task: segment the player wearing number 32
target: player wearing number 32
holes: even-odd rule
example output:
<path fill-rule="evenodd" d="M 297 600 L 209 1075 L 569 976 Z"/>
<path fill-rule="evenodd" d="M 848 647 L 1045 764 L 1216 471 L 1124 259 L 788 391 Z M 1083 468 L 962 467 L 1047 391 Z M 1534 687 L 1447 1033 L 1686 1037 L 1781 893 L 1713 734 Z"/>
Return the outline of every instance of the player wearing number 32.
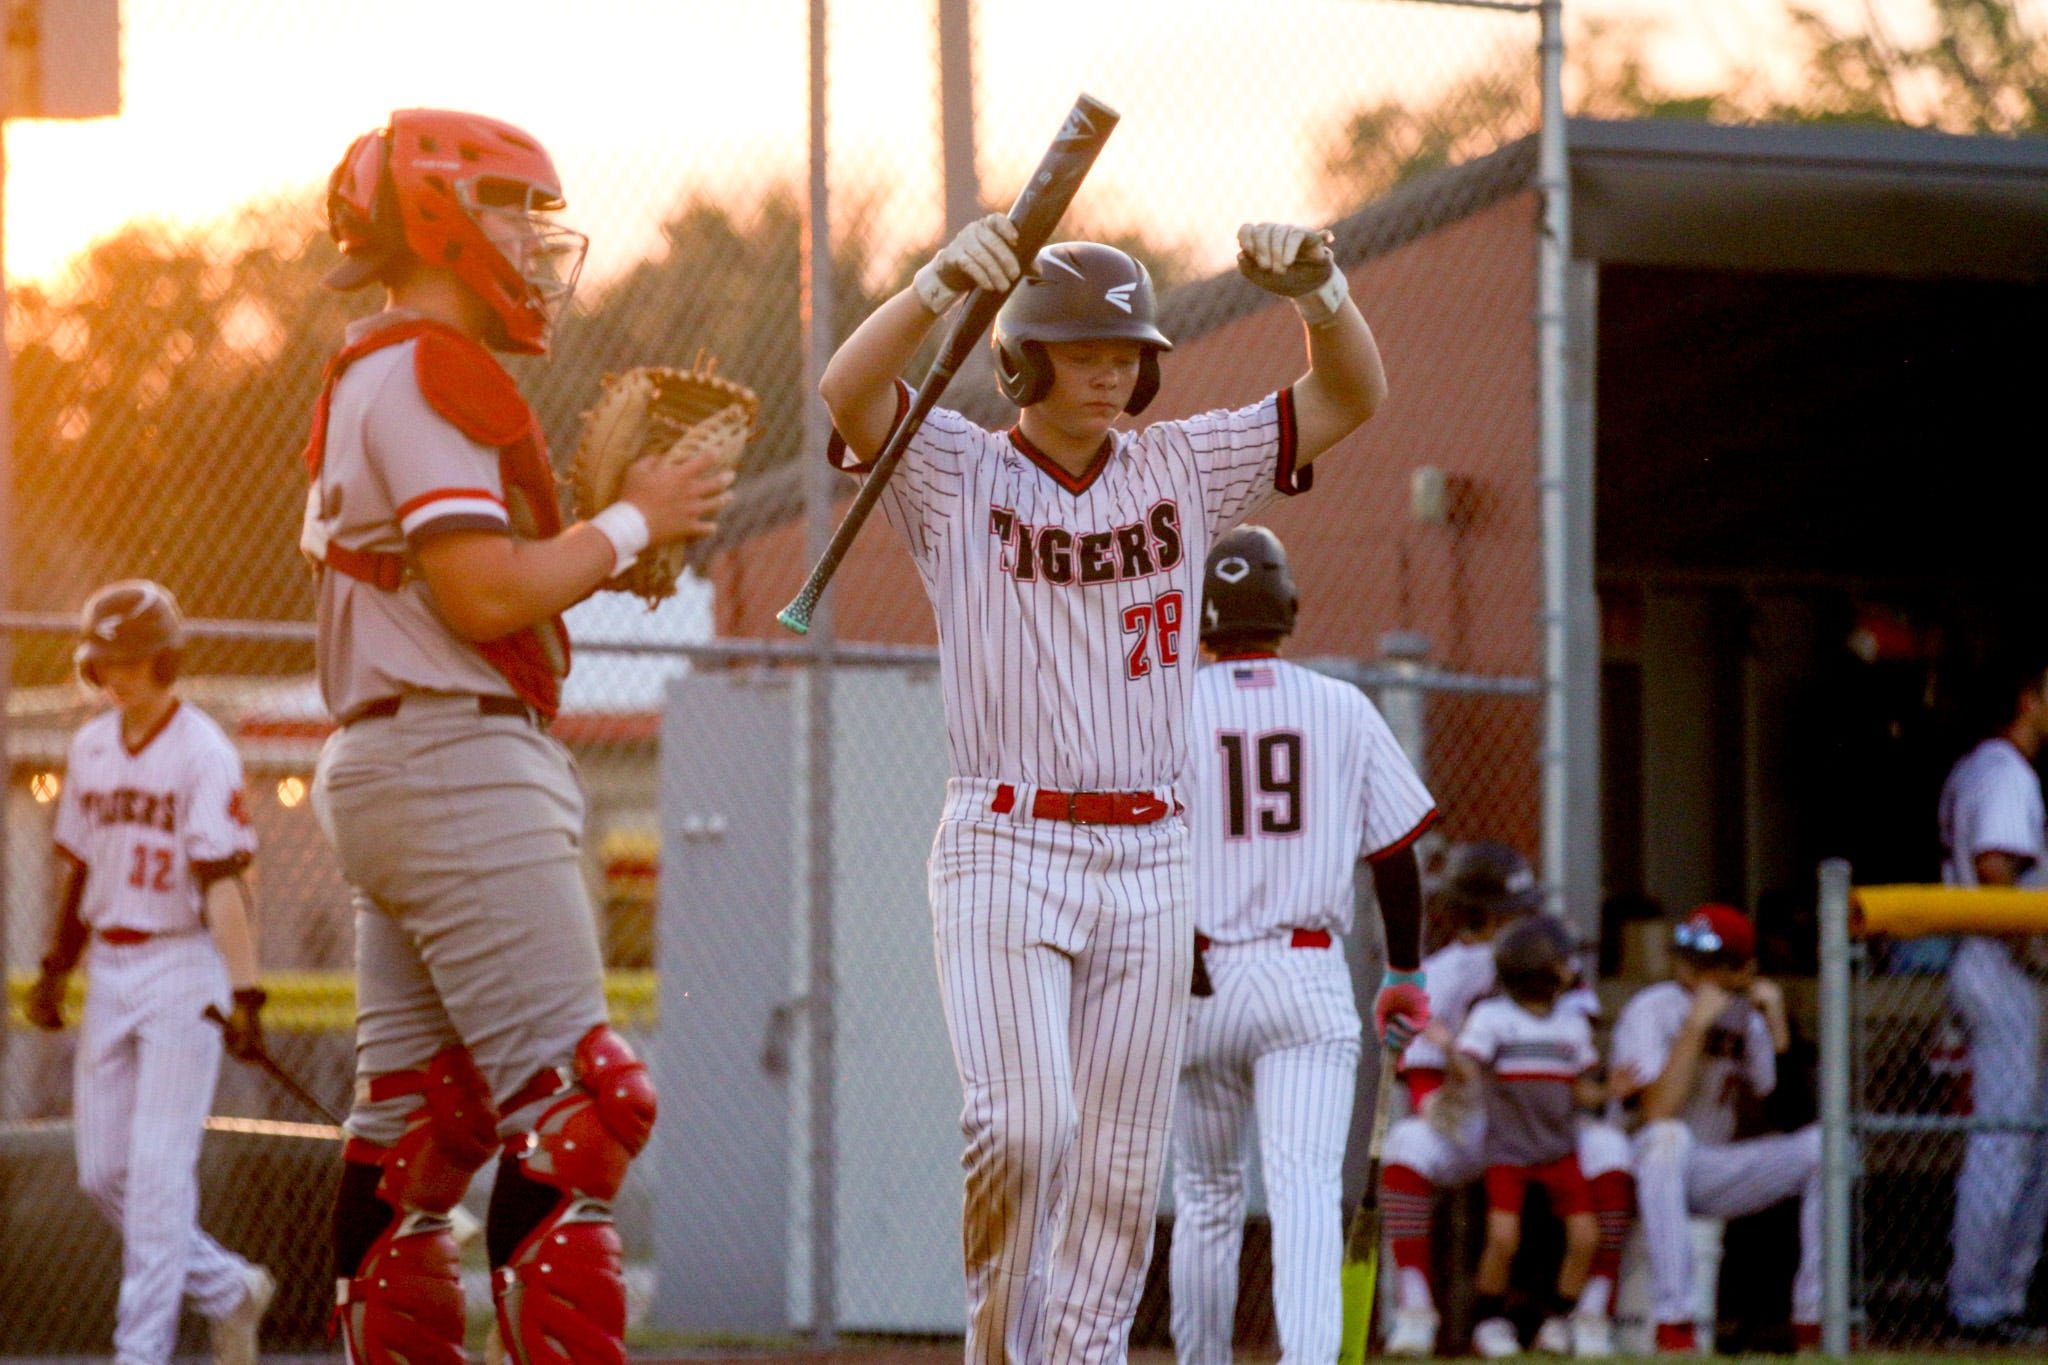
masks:
<path fill-rule="evenodd" d="M 1185 1019 L 1193 939 L 1185 782 L 1201 569 L 1215 540 L 1277 494 L 1305 491 L 1311 461 L 1371 416 L 1386 391 L 1377 347 L 1336 266 L 1300 298 L 1311 368 L 1295 385 L 1240 408 L 1118 431 L 1153 398 L 1169 339 L 1158 330 L 1150 275 L 1126 253 L 1087 241 L 1054 244 L 1020 264 L 1011 221 L 995 214 L 969 225 L 839 347 L 820 384 L 837 429 L 830 458 L 856 474 L 878 455 L 910 401 L 899 375 L 937 320 L 958 298 L 945 275 L 1010 293 L 992 329 L 999 386 L 1022 409 L 1016 427 L 998 433 L 937 407 L 910 442 L 879 506 L 906 541 L 936 615 L 951 775 L 928 871 L 943 1002 L 964 1093 L 967 1361 L 1096 1364 L 1122 1360 L 1149 1255 Z M 1319 232 L 1263 223 L 1240 228 L 1239 247 L 1268 270 L 1326 252 Z"/>
<path fill-rule="evenodd" d="M 1198 673 L 1192 712 L 1191 828 L 1196 880 L 1197 972 L 1174 1120 L 1174 1218 L 1170 1260 L 1172 1327 L 1180 1365 L 1229 1365 L 1245 1212 L 1246 1138 L 1255 1121 L 1273 1234 L 1273 1306 L 1284 1365 L 1327 1365 L 1339 1355 L 1341 1321 L 1341 1173 L 1359 1071 L 1361 1021 L 1340 938 L 1352 927 L 1355 868 L 1362 855 L 1372 872 L 1391 972 L 1416 972 L 1421 940 L 1420 874 L 1411 844 L 1436 818 L 1432 798 L 1372 703 L 1356 688 L 1278 659 L 1280 643 L 1295 628 L 1296 592 L 1283 547 L 1271 531 L 1248 524 L 1222 537 L 1208 559 L 1201 630 L 1203 650 L 1216 661 Z"/>
<path fill-rule="evenodd" d="M 258 1324 L 275 1290 L 269 1274 L 224 1248 L 198 1228 L 197 1159 L 225 1045 L 241 1056 L 261 1046 L 254 924 L 243 876 L 257 843 L 243 804 L 241 761 L 219 725 L 175 692 L 184 621 L 170 592 L 148 580 L 126 580 L 103 587 L 85 605 L 76 662 L 80 679 L 113 704 L 82 726 L 71 745 L 55 825 L 55 844 L 64 872 L 52 944 L 27 1005 L 31 1023 L 61 1029 L 66 978 L 88 946 L 91 983 L 75 1058 L 74 1126 L 79 1183 L 122 1235 L 122 1272 L 114 1338 L 116 1365 L 164 1365 L 175 1347 L 181 1301 L 188 1296 L 209 1320 L 220 1365 L 254 1365 Z M 206 1016 L 210 1006 L 227 1021 L 225 1032 Z"/>

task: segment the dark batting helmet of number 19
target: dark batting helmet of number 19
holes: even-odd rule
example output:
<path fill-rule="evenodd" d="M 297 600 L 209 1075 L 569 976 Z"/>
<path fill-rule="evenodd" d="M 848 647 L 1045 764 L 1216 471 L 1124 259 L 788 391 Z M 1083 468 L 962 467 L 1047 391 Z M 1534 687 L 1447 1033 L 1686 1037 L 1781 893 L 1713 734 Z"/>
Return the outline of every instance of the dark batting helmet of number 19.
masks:
<path fill-rule="evenodd" d="M 1206 563 L 1200 637 L 1205 645 L 1220 640 L 1284 636 L 1294 632 L 1299 600 L 1284 547 L 1275 533 L 1265 527 L 1247 524 L 1226 533 L 1213 548 Z"/>

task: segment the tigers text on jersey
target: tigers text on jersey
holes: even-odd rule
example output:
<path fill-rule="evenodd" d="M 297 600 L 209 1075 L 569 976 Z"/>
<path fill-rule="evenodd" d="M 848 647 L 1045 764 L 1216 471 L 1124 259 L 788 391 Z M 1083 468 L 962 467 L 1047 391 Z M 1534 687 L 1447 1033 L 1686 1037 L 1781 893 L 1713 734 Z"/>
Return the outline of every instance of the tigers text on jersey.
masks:
<path fill-rule="evenodd" d="M 1597 1063 L 1589 1022 L 1583 1012 L 1554 1003 L 1548 1015 L 1538 1015 L 1506 996 L 1493 996 L 1474 1004 L 1456 1038 L 1457 1051 L 1484 1064 L 1490 1073 L 1486 1089 L 1486 1154 L 1489 1165 L 1541 1165 L 1575 1152 L 1578 1140 L 1577 1105 L 1572 1083 Z"/>
<path fill-rule="evenodd" d="M 202 927 L 203 890 L 195 865 L 241 863 L 254 853 L 256 840 L 244 806 L 242 763 L 226 735 L 210 717 L 188 703 L 177 702 L 155 731 L 133 752 L 122 741 L 120 712 L 109 709 L 83 725 L 72 741 L 55 823 L 55 844 L 88 870 L 79 915 L 94 929 L 121 928 L 153 933 L 193 932 Z"/>
<path fill-rule="evenodd" d="M 1724 1143 L 1733 1137 L 1737 1086 L 1745 1084 L 1758 1097 L 1768 1095 L 1776 1086 L 1775 1053 L 1767 1020 L 1749 1001 L 1735 997 L 1711 1025 L 1691 1095 L 1679 1116 L 1701 1143 Z M 1673 980 L 1646 987 L 1628 1002 L 1617 1021 L 1609 1061 L 1612 1069 L 1631 1068 L 1644 1083 L 1654 1080 L 1667 1064 L 1672 1043 L 1677 1039 L 1692 1008 L 1692 994 Z"/>
<path fill-rule="evenodd" d="M 952 773 L 1066 791 L 1166 791 L 1181 782 L 1187 757 L 1186 713 L 1195 682 L 1201 578 L 1210 543 L 1276 494 L 1306 489 L 1308 470 L 1296 475 L 1292 397 L 1284 390 L 1253 405 L 1109 434 L 1095 463 L 1075 478 L 1033 448 L 1020 431 L 990 432 L 952 411 L 934 408 L 912 440 L 879 503 L 909 547 L 936 617 Z M 836 437 L 829 456 L 840 467 L 859 472 Z M 908 404 L 907 390 L 899 389 L 899 421 Z"/>
<path fill-rule="evenodd" d="M 1247 942 L 1286 928 L 1324 929 L 1342 935 L 1352 926 L 1355 862 L 1399 848 L 1425 830 L 1435 814 L 1434 801 L 1371 701 L 1355 687 L 1274 657 L 1221 660 L 1198 670 L 1190 727 L 1195 742 L 1188 788 L 1191 827 L 1202 834 L 1195 842 L 1198 930 L 1217 943 Z"/>

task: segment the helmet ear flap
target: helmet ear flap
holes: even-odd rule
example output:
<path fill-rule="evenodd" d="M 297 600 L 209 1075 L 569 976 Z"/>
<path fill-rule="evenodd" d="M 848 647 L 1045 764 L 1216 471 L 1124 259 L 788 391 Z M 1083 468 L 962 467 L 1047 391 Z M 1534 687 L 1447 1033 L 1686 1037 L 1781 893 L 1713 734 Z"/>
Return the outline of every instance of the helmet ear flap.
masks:
<path fill-rule="evenodd" d="M 995 342 L 997 354 L 996 372 L 999 387 L 1004 396 L 1021 409 L 1042 400 L 1050 390 L 1052 378 L 1051 366 L 1042 344 L 1034 341 L 1023 341 L 1015 351 Z"/>
<path fill-rule="evenodd" d="M 152 674 L 158 685 L 167 687 L 177 680 L 181 662 L 181 651 L 174 649 L 163 649 L 152 657 Z"/>
<path fill-rule="evenodd" d="M 1127 414 L 1137 415 L 1145 409 L 1156 395 L 1161 383 L 1161 372 L 1156 348 L 1144 345 L 1141 350 L 1137 380 L 1130 398 L 1125 406 Z"/>

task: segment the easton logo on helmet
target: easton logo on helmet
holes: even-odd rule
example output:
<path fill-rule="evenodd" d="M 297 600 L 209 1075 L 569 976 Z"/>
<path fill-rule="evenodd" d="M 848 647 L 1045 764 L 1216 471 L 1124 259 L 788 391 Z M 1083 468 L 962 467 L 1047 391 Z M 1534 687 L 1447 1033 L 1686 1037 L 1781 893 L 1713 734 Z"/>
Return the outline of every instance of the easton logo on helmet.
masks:
<path fill-rule="evenodd" d="M 1106 301 L 1126 314 L 1132 312 L 1131 295 L 1138 285 L 1133 282 L 1112 287 L 1104 293 Z"/>

